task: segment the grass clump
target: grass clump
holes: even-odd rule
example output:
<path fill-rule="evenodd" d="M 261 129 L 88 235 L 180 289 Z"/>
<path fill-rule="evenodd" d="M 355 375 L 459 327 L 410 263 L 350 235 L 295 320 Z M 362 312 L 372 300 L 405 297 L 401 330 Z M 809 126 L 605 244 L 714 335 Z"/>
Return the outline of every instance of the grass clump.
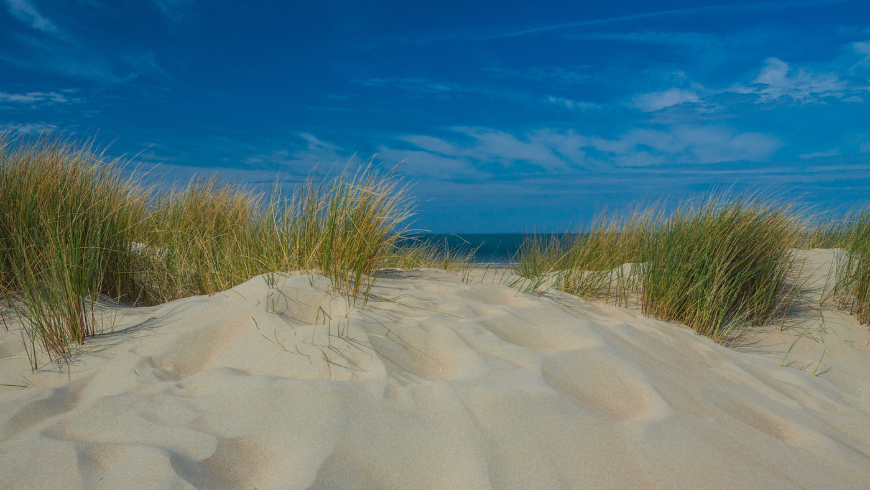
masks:
<path fill-rule="evenodd" d="M 654 210 L 638 210 L 626 218 L 609 218 L 604 214 L 594 220 L 587 232 L 545 236 L 533 235 L 523 244 L 518 254 L 517 274 L 529 280 L 525 288 L 535 289 L 544 284 L 587 299 L 613 301 L 618 304 L 627 304 L 627 295 L 634 287 L 637 277 L 632 263 L 638 260 L 640 243 L 647 234 L 656 217 Z"/>
<path fill-rule="evenodd" d="M 360 294 L 367 295 L 373 283 L 375 271 L 385 266 L 402 238 L 402 223 L 412 215 L 412 206 L 405 187 L 398 188 L 393 176 L 381 175 L 368 168 L 353 175 L 345 173 L 328 183 L 315 184 L 311 179 L 291 199 L 288 207 L 290 215 L 283 220 L 289 225 L 289 243 L 297 244 L 295 253 L 302 259 L 299 266 L 308 267 L 312 264 L 324 275 L 330 278 L 339 290 L 354 297 Z"/>
<path fill-rule="evenodd" d="M 34 140 L 13 138 L 0 133 L 0 292 L 24 321 L 25 341 L 35 370 L 37 345 L 52 358 L 68 355 L 87 338 L 101 332 L 94 311 L 99 294 L 139 304 L 157 304 L 193 295 L 214 294 L 266 272 L 301 270 L 329 276 L 335 289 L 353 299 L 366 298 L 375 278 L 374 272 L 411 251 L 396 253 L 396 244 L 401 240 L 402 224 L 413 210 L 404 188 L 390 175 L 383 175 L 368 166 L 354 173 L 344 172 L 332 179 L 316 182 L 310 178 L 286 200 L 274 189 L 269 197 L 220 180 L 195 178 L 186 187 L 160 192 L 141 186 L 136 179 L 123 179 L 119 162 L 94 151 L 93 146 L 47 136 Z"/>
<path fill-rule="evenodd" d="M 832 234 L 837 236 L 836 245 L 839 249 L 836 255 L 836 270 L 834 278 L 834 285 L 831 291 L 830 296 L 841 310 L 846 310 L 855 315 L 861 324 L 870 324 L 870 206 L 851 213 L 841 222 L 832 227 Z"/>
<path fill-rule="evenodd" d="M 122 180 L 115 161 L 109 161 L 93 151 L 90 144 L 79 146 L 68 140 L 43 138 L 26 144 L 17 144 L 5 134 L 0 134 L 0 260 L 2 267 L 0 286 L 5 297 L 19 292 L 18 301 L 11 303 L 28 324 L 27 335 L 31 348 L 28 352 L 35 368 L 35 343 L 50 355 L 61 356 L 70 352 L 71 347 L 98 333 L 98 327 L 94 317 L 93 301 L 101 291 L 120 298 L 135 290 L 130 245 L 144 212 L 146 199 L 145 193 L 130 182 Z"/>
<path fill-rule="evenodd" d="M 431 240 L 424 236 L 411 236 L 402 236 L 384 262 L 386 267 L 402 269 L 411 269 L 424 267 L 456 271 L 465 271 L 473 265 L 477 249 L 465 246 L 453 247 L 449 245 L 446 239 L 442 242 Z"/>
<path fill-rule="evenodd" d="M 767 203 L 755 198 L 730 197 L 721 195 L 712 195 L 698 203 L 686 203 L 667 216 L 656 207 L 639 211 L 622 220 L 598 219 L 587 233 L 552 239 L 545 247 L 535 240 L 521 249 L 519 274 L 531 277 L 549 274 L 548 285 L 589 299 L 601 299 L 627 304 L 629 296 L 637 297 L 644 314 L 668 321 L 678 321 L 718 342 L 728 343 L 737 339 L 746 327 L 764 323 L 785 312 L 783 306 L 796 291 L 787 281 L 798 265 L 790 251 L 801 241 L 803 224 L 787 206 L 777 203 Z"/>
<path fill-rule="evenodd" d="M 719 342 L 728 342 L 737 338 L 746 326 L 759 326 L 785 312 L 783 307 L 797 291 L 786 285 L 798 266 L 791 250 L 801 241 L 803 224 L 787 206 L 777 203 L 766 203 L 756 199 L 729 199 L 724 196 L 713 196 L 697 206 L 686 206 L 660 222 L 641 246 L 643 264 L 640 291 L 644 313 L 660 319 L 678 321 Z"/>

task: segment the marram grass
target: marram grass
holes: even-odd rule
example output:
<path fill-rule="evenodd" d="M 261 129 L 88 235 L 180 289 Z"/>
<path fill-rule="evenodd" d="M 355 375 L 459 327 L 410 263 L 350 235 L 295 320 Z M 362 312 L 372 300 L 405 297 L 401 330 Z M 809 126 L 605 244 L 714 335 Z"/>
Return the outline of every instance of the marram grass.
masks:
<path fill-rule="evenodd" d="M 90 145 L 49 136 L 36 139 L 16 139 L 0 133 L 0 293 L 21 317 L 33 369 L 37 368 L 37 347 L 54 359 L 74 353 L 76 346 L 102 331 L 94 313 L 96 300 L 101 294 L 138 304 L 157 304 L 193 295 L 214 294 L 266 272 L 297 270 L 317 272 L 331 278 L 334 287 L 354 300 L 367 297 L 377 270 L 393 262 L 424 262 L 435 258 L 412 248 L 397 250 L 403 224 L 413 211 L 405 190 L 392 177 L 367 168 L 319 182 L 310 179 L 287 199 L 275 191 L 269 197 L 214 179 L 196 178 L 183 188 L 159 192 L 142 186 L 137 179 L 124 179 L 118 161 L 108 160 Z"/>
<path fill-rule="evenodd" d="M 99 332 L 93 313 L 93 299 L 101 292 L 122 297 L 134 290 L 130 245 L 143 216 L 146 196 L 142 190 L 122 179 L 114 161 L 107 161 L 88 144 L 77 146 L 71 142 L 54 139 L 41 139 L 24 143 L 0 134 L 0 274 L 0 289 L 8 299 L 11 293 L 18 293 L 18 300 L 11 303 L 28 326 L 26 330 L 34 367 L 36 343 L 48 354 L 58 356 L 68 353 L 72 346 Z"/>
<path fill-rule="evenodd" d="M 91 144 L 56 138 L 18 139 L 0 133 L 0 293 L 23 321 L 23 339 L 35 370 L 38 349 L 55 359 L 74 353 L 79 344 L 102 331 L 94 309 L 100 294 L 137 304 L 157 304 L 194 295 L 215 294 L 263 273 L 296 270 L 316 272 L 330 278 L 334 287 L 353 300 L 366 298 L 379 270 L 385 267 L 467 269 L 474 251 L 457 251 L 431 244 L 416 244 L 403 237 L 404 225 L 414 209 L 405 189 L 394 178 L 368 168 L 318 181 L 311 179 L 286 198 L 275 189 L 266 196 L 220 180 L 196 178 L 182 188 L 162 192 L 143 186 L 136 178 L 124 179 L 118 162 L 96 152 Z M 632 297 L 649 316 L 683 323 L 720 343 L 734 342 L 745 329 L 782 316 L 800 287 L 788 281 L 800 266 L 790 251 L 796 247 L 841 247 L 832 297 L 864 323 L 870 323 L 870 210 L 858 211 L 834 226 L 809 229 L 795 209 L 779 202 L 717 194 L 697 203 L 687 203 L 668 215 L 657 206 L 622 217 L 600 217 L 586 233 L 532 238 L 519 250 L 517 273 L 526 279 L 526 289 L 546 284 L 582 297 L 627 304 Z"/>
<path fill-rule="evenodd" d="M 599 219 L 587 233 L 552 238 L 545 244 L 539 240 L 532 240 L 521 249 L 518 273 L 530 278 L 543 274 L 550 275 L 546 284 L 585 298 L 610 300 L 618 304 L 626 304 L 630 295 L 637 298 L 644 314 L 656 318 L 683 323 L 701 334 L 723 343 L 735 342 L 746 328 L 764 323 L 786 313 L 784 308 L 798 291 L 789 280 L 800 265 L 796 263 L 791 250 L 800 244 L 805 226 L 802 218 L 789 206 L 776 202 L 766 202 L 756 198 L 714 194 L 699 202 L 687 202 L 668 215 L 656 207 L 638 211 L 623 219 Z"/>
<path fill-rule="evenodd" d="M 870 324 L 870 207 L 865 207 L 851 213 L 843 220 L 831 226 L 827 234 L 833 237 L 831 245 L 837 248 L 835 277 L 833 286 L 830 292 L 830 296 L 841 310 L 846 310 L 856 316 L 860 324 Z"/>
<path fill-rule="evenodd" d="M 728 342 L 738 337 L 743 329 L 749 326 L 759 326 L 785 313 L 784 307 L 796 292 L 787 280 L 795 275 L 798 266 L 791 250 L 798 246 L 803 235 L 803 222 L 788 206 L 775 202 L 765 202 L 755 198 L 728 199 L 722 196 L 714 196 L 695 206 L 686 206 L 661 221 L 641 244 L 641 299 L 644 313 L 660 319 L 678 321 L 717 341 Z"/>

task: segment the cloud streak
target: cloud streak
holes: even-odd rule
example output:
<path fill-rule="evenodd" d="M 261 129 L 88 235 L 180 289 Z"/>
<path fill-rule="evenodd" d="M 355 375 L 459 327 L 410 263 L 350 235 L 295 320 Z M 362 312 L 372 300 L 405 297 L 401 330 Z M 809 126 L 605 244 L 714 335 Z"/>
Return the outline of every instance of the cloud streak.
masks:
<path fill-rule="evenodd" d="M 30 105 L 45 102 L 66 104 L 71 100 L 62 94 L 53 91 L 51 92 L 31 92 L 20 94 L 0 92 L 0 102 L 6 102 Z"/>
<path fill-rule="evenodd" d="M 443 42 L 486 41 L 577 29 L 643 21 L 692 16 L 703 16 L 799 9 L 854 2 L 856 0 L 793 0 L 781 2 L 763 2 L 731 4 L 663 10 L 638 14 L 570 22 L 564 22 L 520 28 L 483 31 L 456 31 L 445 34 L 423 37 L 405 38 L 404 41 L 416 44 L 423 44 Z M 395 42 L 396 38 L 383 38 L 381 42 Z"/>
<path fill-rule="evenodd" d="M 787 62 L 775 58 L 768 58 L 760 73 L 750 85 L 732 87 L 729 91 L 746 94 L 755 94 L 761 102 L 765 102 L 785 97 L 801 102 L 817 101 L 826 97 L 843 98 L 847 95 L 848 83 L 842 80 L 834 73 L 816 73 L 803 68 L 794 71 Z"/>
<path fill-rule="evenodd" d="M 633 98 L 632 102 L 634 106 L 642 111 L 647 112 L 657 111 L 672 106 L 688 102 L 698 102 L 700 99 L 699 95 L 694 91 L 674 87 L 664 91 L 650 93 L 637 95 Z"/>
<path fill-rule="evenodd" d="M 182 22 L 188 14 L 188 10 L 195 2 L 195 0 L 152 0 L 153 4 L 161 13 L 166 21 L 175 24 Z"/>
<path fill-rule="evenodd" d="M 22 135 L 39 135 L 45 133 L 49 133 L 57 130 L 59 126 L 52 124 L 48 124 L 44 122 L 39 122 L 37 123 L 28 123 L 24 124 L 8 123 L 0 126 L 0 133 L 5 132 L 13 132 Z"/>
<path fill-rule="evenodd" d="M 11 15 L 21 22 L 37 30 L 60 37 L 64 37 L 63 31 L 50 19 L 41 14 L 34 4 L 32 0 L 3 0 L 7 8 Z"/>

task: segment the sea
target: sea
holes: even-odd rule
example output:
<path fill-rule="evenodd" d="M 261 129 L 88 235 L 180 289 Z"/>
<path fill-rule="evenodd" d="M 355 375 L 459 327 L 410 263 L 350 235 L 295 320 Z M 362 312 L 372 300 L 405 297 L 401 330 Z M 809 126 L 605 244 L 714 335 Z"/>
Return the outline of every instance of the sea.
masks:
<path fill-rule="evenodd" d="M 508 265 L 516 263 L 517 252 L 526 239 L 531 236 L 527 234 L 414 234 L 408 236 L 413 240 L 442 246 L 446 244 L 449 249 L 461 253 L 476 250 L 473 260 L 474 264 Z"/>

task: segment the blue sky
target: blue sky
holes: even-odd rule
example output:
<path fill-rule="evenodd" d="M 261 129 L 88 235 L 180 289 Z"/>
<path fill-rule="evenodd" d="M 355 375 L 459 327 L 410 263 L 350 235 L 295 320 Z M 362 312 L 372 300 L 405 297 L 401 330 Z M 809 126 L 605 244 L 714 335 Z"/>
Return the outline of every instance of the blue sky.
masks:
<path fill-rule="evenodd" d="M 0 128 L 29 136 L 47 130 L 94 136 L 114 154 L 132 157 L 167 181 L 220 170 L 222 175 L 255 184 L 273 181 L 277 172 L 291 183 L 309 174 L 363 163 L 372 156 L 387 168 L 399 162 L 420 203 L 416 227 L 438 232 L 558 231 L 581 225 L 597 212 L 651 200 L 677 200 L 717 186 L 762 190 L 800 199 L 823 210 L 863 203 L 870 187 L 870 4 L 865 1 L 708 2 L 700 1 L 588 2 L 381 2 L 0 0 Z"/>

